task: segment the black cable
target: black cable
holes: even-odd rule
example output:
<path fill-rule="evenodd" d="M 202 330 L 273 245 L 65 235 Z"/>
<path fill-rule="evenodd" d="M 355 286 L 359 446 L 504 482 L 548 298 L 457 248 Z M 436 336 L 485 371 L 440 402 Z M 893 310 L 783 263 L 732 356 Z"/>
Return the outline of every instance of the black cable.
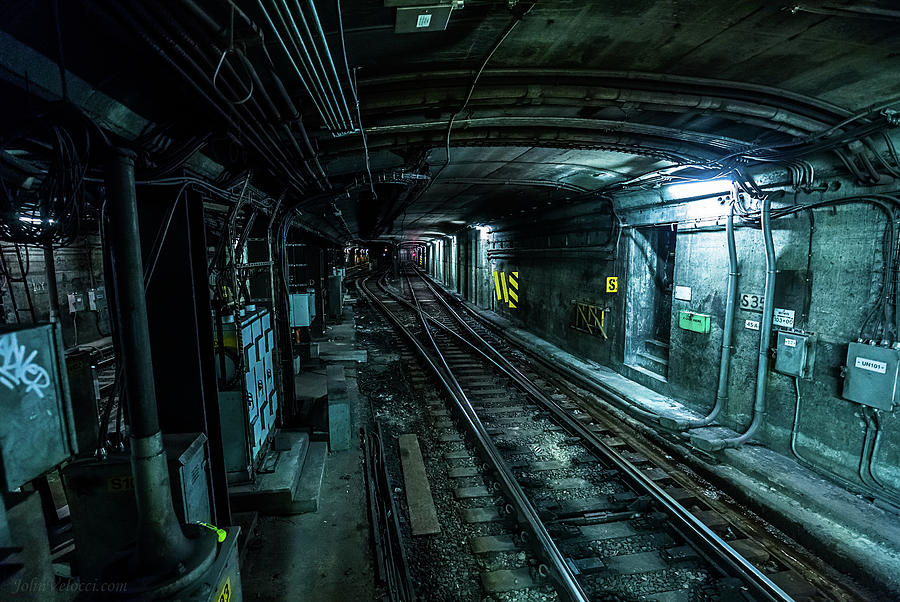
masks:
<path fill-rule="evenodd" d="M 69 101 L 65 61 L 62 37 L 61 23 L 59 11 L 59 0 L 53 0 L 53 15 L 55 24 L 58 55 L 58 68 L 60 73 L 62 97 L 65 102 Z"/>

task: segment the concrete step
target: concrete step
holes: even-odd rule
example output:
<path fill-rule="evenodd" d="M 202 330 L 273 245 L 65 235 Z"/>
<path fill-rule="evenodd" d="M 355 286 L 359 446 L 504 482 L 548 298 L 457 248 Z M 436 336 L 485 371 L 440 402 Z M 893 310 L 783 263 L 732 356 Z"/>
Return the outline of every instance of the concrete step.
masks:
<path fill-rule="evenodd" d="M 649 339 L 644 342 L 645 350 L 649 353 L 660 357 L 668 359 L 669 356 L 670 344 L 654 339 Z"/>
<path fill-rule="evenodd" d="M 301 480 L 301 474 L 311 447 L 308 434 L 304 432 L 281 431 L 275 435 L 272 446 L 260 466 L 275 466 L 272 472 L 258 473 L 254 482 L 230 486 L 229 491 L 232 510 L 236 512 L 244 512 L 255 511 L 267 514 L 291 514 L 293 496 Z"/>
<path fill-rule="evenodd" d="M 636 359 L 640 365 L 660 375 L 666 376 L 668 371 L 669 359 L 662 357 L 643 351 L 639 351 L 636 355 Z"/>
<path fill-rule="evenodd" d="M 298 485 L 293 494 L 290 514 L 298 514 L 317 511 L 322 482 L 324 476 L 325 464 L 328 453 L 328 444 L 324 442 L 312 442 L 309 447 L 300 477 Z"/>

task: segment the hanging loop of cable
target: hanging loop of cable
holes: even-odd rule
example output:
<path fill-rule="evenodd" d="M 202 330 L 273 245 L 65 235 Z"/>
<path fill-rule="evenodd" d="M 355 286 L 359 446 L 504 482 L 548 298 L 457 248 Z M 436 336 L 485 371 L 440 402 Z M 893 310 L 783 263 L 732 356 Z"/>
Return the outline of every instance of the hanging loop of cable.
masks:
<path fill-rule="evenodd" d="M 250 74 L 245 54 L 234 46 L 234 5 L 231 10 L 229 33 L 229 45 L 222 53 L 219 60 L 212 79 L 212 84 L 215 89 L 220 91 L 217 85 L 217 80 L 222 67 L 228 55 L 233 54 L 237 57 L 245 72 L 249 76 Z M 248 77 L 249 79 L 248 93 L 246 97 L 237 101 L 228 101 L 231 105 L 236 106 L 243 104 L 250 100 L 254 92 L 254 83 L 252 77 Z"/>

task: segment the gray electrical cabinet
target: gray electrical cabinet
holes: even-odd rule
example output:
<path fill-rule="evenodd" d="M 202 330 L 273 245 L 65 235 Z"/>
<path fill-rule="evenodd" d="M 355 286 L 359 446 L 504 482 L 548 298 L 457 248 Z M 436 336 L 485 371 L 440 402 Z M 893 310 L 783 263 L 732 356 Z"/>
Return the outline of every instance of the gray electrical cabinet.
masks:
<path fill-rule="evenodd" d="M 77 439 L 58 325 L 48 324 L 39 326 L 9 331 L 0 331 L 0 432 L 0 487 L 7 491 L 12 491 L 56 466 L 77 452 Z"/>
<path fill-rule="evenodd" d="M 111 455 L 105 460 L 86 458 L 74 461 L 60 470 L 69 505 L 79 577 L 89 579 L 98 578 L 111 558 L 132 543 L 136 534 L 137 515 L 130 455 L 124 453 Z M 167 455 L 173 503 L 180 522 L 209 522 L 211 517 L 209 494 L 207 438 L 203 433 L 164 435 L 164 447 Z"/>
<path fill-rule="evenodd" d="M 896 401 L 898 391 L 897 382 L 900 363 L 900 351 L 891 348 L 860 343 L 849 343 L 843 391 L 843 397 L 854 402 L 885 410 L 891 410 Z"/>
<path fill-rule="evenodd" d="M 249 309 L 236 318 L 238 339 L 237 348 L 241 354 L 243 369 L 243 388 L 219 392 L 218 399 L 221 413 L 226 469 L 230 483 L 246 482 L 253 479 L 253 472 L 260 459 L 266 443 L 273 431 L 278 412 L 279 403 L 275 362 L 275 342 L 270 313 L 267 309 Z"/>
<path fill-rule="evenodd" d="M 776 341 L 776 355 L 775 370 L 783 374 L 802 378 L 808 376 L 807 360 L 808 360 L 810 337 L 806 334 L 797 333 L 788 331 L 778 331 Z"/>

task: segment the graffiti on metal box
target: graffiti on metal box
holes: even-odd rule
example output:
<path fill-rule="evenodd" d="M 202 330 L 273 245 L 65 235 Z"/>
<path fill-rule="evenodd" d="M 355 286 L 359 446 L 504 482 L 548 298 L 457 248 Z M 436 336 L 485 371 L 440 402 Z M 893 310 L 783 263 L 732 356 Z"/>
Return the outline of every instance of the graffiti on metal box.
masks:
<path fill-rule="evenodd" d="M 44 398 L 43 390 L 50 386 L 50 376 L 45 368 L 34 362 L 38 351 L 33 349 L 29 354 L 23 344 L 19 346 L 16 333 L 0 336 L 0 383 L 12 391 L 17 387 L 24 387 L 27 392 L 35 392 L 39 397 Z"/>

